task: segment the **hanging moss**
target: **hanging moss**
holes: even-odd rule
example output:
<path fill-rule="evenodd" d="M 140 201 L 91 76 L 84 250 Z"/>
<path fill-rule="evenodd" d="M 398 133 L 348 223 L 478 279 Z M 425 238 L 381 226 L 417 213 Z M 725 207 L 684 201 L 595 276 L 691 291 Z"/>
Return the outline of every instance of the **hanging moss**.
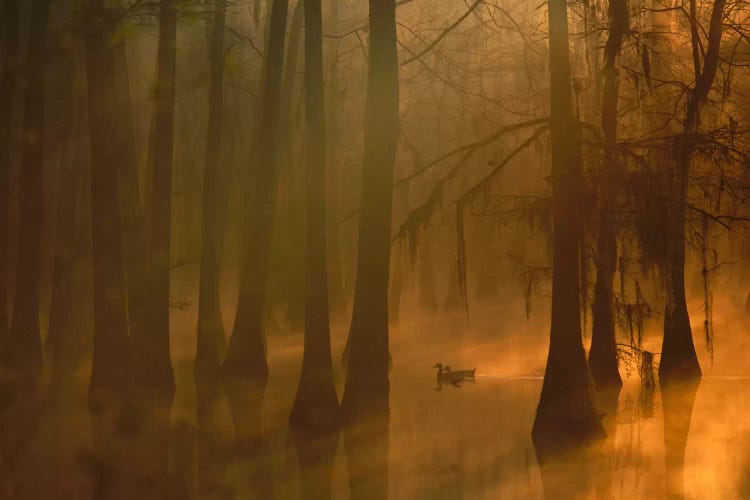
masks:
<path fill-rule="evenodd" d="M 710 252 L 708 247 L 709 229 L 709 222 L 708 215 L 704 213 L 701 220 L 701 234 L 699 235 L 701 244 L 702 277 L 704 306 L 704 337 L 712 365 L 714 357 L 714 344 L 713 340 L 714 336 L 713 323 L 713 296 L 710 284 L 709 253 L 713 255 L 712 269 L 717 269 L 717 256 L 715 250 Z"/>

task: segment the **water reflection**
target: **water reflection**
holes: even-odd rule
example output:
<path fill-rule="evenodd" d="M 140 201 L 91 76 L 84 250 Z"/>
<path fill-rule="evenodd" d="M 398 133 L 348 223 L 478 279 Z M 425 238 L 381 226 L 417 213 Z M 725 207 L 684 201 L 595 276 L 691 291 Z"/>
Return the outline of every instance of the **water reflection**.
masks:
<path fill-rule="evenodd" d="M 263 433 L 262 415 L 265 398 L 265 385 L 258 385 L 251 383 L 236 383 L 225 386 L 226 395 L 228 400 L 234 427 L 236 457 L 237 465 L 241 473 L 236 476 L 237 488 L 248 498 L 266 499 L 271 498 L 273 489 L 270 459 L 270 449 L 267 436 Z"/>
<path fill-rule="evenodd" d="M 325 433 L 321 435 L 309 434 L 300 431 L 296 431 L 291 434 L 296 453 L 300 472 L 300 491 L 299 498 L 305 500 L 328 500 L 332 498 L 332 479 L 335 457 L 338 446 L 340 434 L 338 431 Z"/>
<path fill-rule="evenodd" d="M 146 398 L 108 412 L 87 413 L 85 377 L 68 387 L 44 388 L 35 403 L 25 402 L 28 418 L 3 442 L 5 466 L 0 499 L 72 498 L 77 500 L 153 498 L 198 499 L 444 499 L 586 498 L 591 499 L 748 498 L 750 427 L 745 416 L 750 409 L 750 391 L 744 382 L 707 378 L 699 384 L 658 385 L 645 412 L 639 377 L 626 378 L 621 392 L 596 393 L 597 404 L 608 438 L 597 445 L 556 455 L 534 448 L 529 436 L 542 380 L 534 377 L 477 377 L 476 383 L 436 392 L 433 364 L 443 350 L 458 358 L 455 363 L 490 371 L 480 354 L 504 352 L 500 344 L 464 351 L 446 342 L 429 353 L 395 344 L 399 357 L 391 375 L 390 414 L 324 437 L 301 436 L 288 431 L 288 417 L 299 377 L 298 352 L 289 347 L 287 357 L 270 358 L 275 369 L 266 388 L 194 388 L 191 371 L 177 368 L 178 393 L 173 403 Z M 282 351 L 271 338 L 269 353 Z M 14 417 L 16 427 L 25 419 Z"/>
<path fill-rule="evenodd" d="M 141 393 L 127 400 L 123 405 L 109 405 L 105 408 L 99 408 L 91 414 L 92 450 L 88 463 L 94 479 L 92 498 L 98 500 L 138 498 L 143 499 L 165 499 L 169 497 L 169 470 L 170 418 L 173 401 L 173 396 L 156 393 Z M 183 443 L 178 441 L 172 444 L 178 449 Z"/>
<path fill-rule="evenodd" d="M 389 421 L 388 415 L 374 415 L 344 430 L 344 440 L 348 471 L 350 498 L 354 500 L 384 499 L 389 498 Z"/>
<path fill-rule="evenodd" d="M 681 499 L 685 498 L 684 478 L 685 452 L 696 395 L 700 384 L 700 378 L 691 378 L 686 380 L 672 381 L 659 380 L 662 399 L 664 426 L 665 462 L 666 470 L 666 498 L 671 499 Z"/>
<path fill-rule="evenodd" d="M 216 499 L 229 498 L 231 494 L 231 489 L 225 472 L 231 461 L 232 442 L 231 429 L 226 420 L 222 411 L 228 405 L 222 387 L 217 384 L 196 386 L 197 431 L 198 497 L 204 499 Z"/>
<path fill-rule="evenodd" d="M 602 444 L 598 459 L 595 468 L 595 488 L 597 500 L 605 500 L 614 499 L 613 481 L 615 473 L 615 455 L 617 436 L 618 401 L 622 387 L 618 385 L 614 387 L 596 391 L 596 400 L 598 408 L 603 414 L 602 421 L 607 437 L 606 441 Z"/>

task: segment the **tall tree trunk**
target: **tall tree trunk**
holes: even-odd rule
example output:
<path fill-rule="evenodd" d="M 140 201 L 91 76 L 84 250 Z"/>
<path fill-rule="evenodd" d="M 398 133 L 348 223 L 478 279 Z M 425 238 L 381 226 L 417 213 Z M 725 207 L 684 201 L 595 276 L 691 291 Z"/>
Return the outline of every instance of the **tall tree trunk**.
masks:
<path fill-rule="evenodd" d="M 174 393 L 174 376 L 171 363 L 169 337 L 170 287 L 171 200 L 173 159 L 177 20 L 175 0 L 161 0 L 160 5 L 157 77 L 155 97 L 155 133 L 151 225 L 150 252 L 148 325 L 143 331 L 132 331 L 134 373 L 138 386 L 169 394 Z"/>
<path fill-rule="evenodd" d="M 322 11 L 321 0 L 304 0 L 305 28 L 305 108 L 306 126 L 305 130 L 306 176 L 306 203 L 305 316 L 305 337 L 303 362 L 300 381 L 290 417 L 290 424 L 294 427 L 317 430 L 329 430 L 337 424 L 339 406 L 334 384 L 331 352 L 328 299 L 326 209 L 326 139 L 322 47 Z"/>
<path fill-rule="evenodd" d="M 269 40 L 265 64 L 263 89 L 259 122 L 254 127 L 252 151 L 253 165 L 253 185 L 252 212 L 246 216 L 246 224 L 244 230 L 244 251 L 240 281 L 240 290 L 234 326 L 222 370 L 226 382 L 243 381 L 265 385 L 268 375 L 263 327 L 270 239 L 277 195 L 279 156 L 277 149 L 280 103 L 280 91 L 284 62 L 284 43 L 288 5 L 288 0 L 273 0 L 271 14 Z"/>
<path fill-rule="evenodd" d="M 719 61 L 721 40 L 723 29 L 723 17 L 726 0 L 715 0 L 712 9 L 703 67 L 699 67 L 699 58 L 695 55 L 694 64 L 696 82 L 688 98 L 685 123 L 683 133 L 676 139 L 674 151 L 676 156 L 673 174 L 674 185 L 679 197 L 671 203 L 668 212 L 669 221 L 668 232 L 668 287 L 664 318 L 664 333 L 659 371 L 659 378 L 701 377 L 702 373 L 695 350 L 686 302 L 684 270 L 685 264 L 685 218 L 691 163 L 694 150 L 694 137 L 699 131 L 700 111 L 713 85 Z M 691 0 L 691 21 L 692 29 L 691 42 L 695 53 L 699 52 L 698 30 L 696 24 L 694 0 Z"/>
<path fill-rule="evenodd" d="M 389 404 L 389 382 L 388 378 L 389 358 L 388 301 L 391 228 L 393 171 L 399 127 L 399 99 L 398 58 L 396 44 L 395 0 L 370 0 L 370 46 L 360 212 L 356 282 L 352 319 L 349 335 L 350 349 L 348 371 L 342 403 L 342 410 L 347 419 L 352 420 L 369 413 L 378 414 L 387 412 Z"/>
<path fill-rule="evenodd" d="M 3 30 L 2 41 L 4 57 L 0 79 L 0 138 L 0 239 L 4 242 L 0 247 L 0 360 L 4 359 L 3 352 L 5 348 L 9 331 L 10 312 L 9 307 L 9 245 L 11 240 L 10 229 L 10 171 L 13 146 L 13 126 L 14 104 L 16 96 L 16 85 L 19 62 L 19 9 L 17 0 L 5 0 L 3 7 Z"/>
<path fill-rule="evenodd" d="M 126 281 L 128 297 L 129 332 L 143 332 L 147 327 L 147 308 L 150 300 L 147 289 L 148 241 L 146 234 L 145 216 L 142 200 L 136 155 L 130 87 L 129 68 L 125 41 L 118 41 L 114 44 L 116 100 L 113 104 L 119 126 L 113 132 L 116 141 L 120 192 Z"/>
<path fill-rule="evenodd" d="M 112 166 L 117 164 L 118 156 L 117 142 L 111 133 L 119 124 L 114 110 L 117 88 L 115 78 L 115 49 L 109 41 L 115 29 L 102 0 L 88 0 L 92 16 L 85 36 L 89 126 L 91 157 L 91 198 L 94 300 L 94 341 L 93 362 L 89 394 L 89 405 L 93 412 L 98 410 L 100 405 L 121 397 L 127 385 L 129 359 L 126 293 L 118 173 Z"/>
<path fill-rule="evenodd" d="M 340 133 L 340 102 L 343 98 L 339 78 L 339 53 L 340 39 L 332 39 L 328 57 L 330 62 L 329 73 L 329 94 L 327 111 L 328 117 L 327 135 L 329 156 L 327 179 L 328 221 L 328 244 L 329 302 L 332 320 L 335 324 L 345 316 L 346 304 L 343 281 L 341 235 L 339 222 L 341 217 L 341 158 L 339 141 Z M 338 33 L 339 21 L 339 0 L 329 0 L 329 19 L 332 32 Z"/>
<path fill-rule="evenodd" d="M 299 200 L 305 197 L 304 172 L 295 152 L 293 113 L 294 89 L 297 78 L 300 42 L 304 16 L 304 0 L 298 0 L 293 12 L 289 32 L 289 44 L 286 51 L 286 61 L 283 79 L 280 109 L 279 153 L 283 159 L 281 165 L 287 180 L 286 199 L 285 242 L 287 246 L 287 261 L 284 267 L 283 290 L 286 307 L 286 318 L 293 332 L 301 330 L 304 323 L 305 267 L 305 213 L 303 205 Z"/>
<path fill-rule="evenodd" d="M 600 194 L 599 226 L 597 235 L 596 274 L 595 295 L 593 307 L 593 325 L 589 364 L 592 376 L 598 388 L 623 385 L 618 367 L 613 301 L 613 284 L 617 260 L 617 235 L 615 215 L 616 183 L 620 169 L 616 154 L 617 128 L 617 116 L 619 89 L 617 61 L 621 48 L 624 35 L 628 28 L 628 9 L 626 0 L 612 0 L 609 5 L 610 31 L 605 47 L 604 78 L 602 104 L 602 125 L 606 146 L 603 180 L 604 188 Z"/>
<path fill-rule="evenodd" d="M 45 354 L 52 368 L 55 379 L 59 379 L 68 374 L 78 360 L 73 354 L 76 348 L 75 332 L 81 328 L 80 317 L 75 314 L 79 310 L 79 303 L 84 300 L 79 294 L 80 273 L 76 273 L 76 265 L 79 259 L 76 228 L 82 173 L 82 167 L 77 150 L 76 131 L 80 135 L 77 117 L 83 108 L 80 97 L 82 93 L 76 83 L 75 48 L 69 48 L 63 57 L 59 92 L 63 97 L 62 104 L 57 111 L 59 115 L 59 138 L 61 151 L 55 226 L 55 231 L 52 288 L 47 337 L 45 341 Z"/>
<path fill-rule="evenodd" d="M 32 382 L 39 376 L 43 361 L 39 321 L 39 299 L 41 256 L 41 238 L 43 219 L 43 142 L 45 127 L 45 90 L 48 53 L 47 46 L 50 5 L 49 0 L 35 0 L 32 4 L 32 11 L 27 58 L 27 80 L 26 105 L 20 192 L 21 196 L 17 270 L 13 312 L 7 355 L 9 365 L 13 371 L 17 371 Z"/>
<path fill-rule="evenodd" d="M 197 336 L 198 342 L 194 370 L 194 374 L 197 382 L 216 383 L 221 359 L 225 346 L 225 334 L 221 311 L 220 288 L 220 263 L 219 240 L 223 235 L 216 232 L 224 226 L 219 219 L 223 219 L 219 197 L 219 173 L 222 162 L 221 145 L 222 127 L 224 55 L 224 36 L 226 12 L 225 0 L 215 0 L 213 22 L 210 39 L 209 57 L 210 71 L 209 102 L 209 115 L 205 163 L 203 177 L 201 256 L 198 322 Z"/>
<path fill-rule="evenodd" d="M 578 256 L 582 229 L 579 216 L 582 185 L 582 164 L 579 125 L 574 118 L 571 97 L 571 80 L 568 41 L 567 6 L 564 0 L 551 0 L 548 5 L 549 14 L 550 85 L 551 89 L 550 112 L 553 201 L 553 266 L 552 307 L 549 351 L 543 385 L 532 433 L 538 456 L 542 459 L 557 447 L 573 446 L 605 435 L 595 407 L 591 379 L 581 338 L 580 310 L 579 263 Z"/>

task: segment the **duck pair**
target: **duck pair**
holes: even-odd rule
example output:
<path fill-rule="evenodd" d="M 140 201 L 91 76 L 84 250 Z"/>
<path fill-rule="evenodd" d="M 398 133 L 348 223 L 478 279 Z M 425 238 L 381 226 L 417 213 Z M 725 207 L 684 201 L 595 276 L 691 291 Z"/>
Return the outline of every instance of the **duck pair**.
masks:
<path fill-rule="evenodd" d="M 455 386 L 459 386 L 462 381 L 469 380 L 474 381 L 476 369 L 466 370 L 453 370 L 447 365 L 442 365 L 442 363 L 436 363 L 433 368 L 437 368 L 437 381 L 439 386 L 449 383 Z"/>

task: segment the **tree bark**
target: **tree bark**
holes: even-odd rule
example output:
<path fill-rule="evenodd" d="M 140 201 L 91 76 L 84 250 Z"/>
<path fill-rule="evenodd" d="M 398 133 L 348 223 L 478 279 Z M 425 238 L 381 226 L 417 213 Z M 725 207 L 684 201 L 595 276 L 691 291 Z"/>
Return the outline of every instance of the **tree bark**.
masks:
<path fill-rule="evenodd" d="M 331 430 L 337 425 L 339 405 L 334 385 L 330 338 L 328 284 L 327 268 L 326 195 L 326 139 L 322 47 L 322 11 L 321 0 L 300 0 L 304 2 L 305 26 L 305 147 L 307 167 L 306 176 L 306 198 L 305 305 L 305 337 L 303 362 L 300 382 L 290 417 L 290 425 L 316 431 Z"/>
<path fill-rule="evenodd" d="M 213 22 L 211 30 L 209 53 L 210 75 L 209 98 L 209 115 L 205 163 L 203 177 L 201 252 L 197 347 L 194 371 L 196 382 L 216 383 L 218 379 L 220 362 L 225 346 L 225 334 L 221 311 L 220 286 L 220 263 L 219 238 L 223 236 L 216 231 L 223 227 L 219 196 L 219 173 L 222 163 L 221 144 L 222 128 L 224 55 L 224 36 L 226 12 L 225 0 L 215 0 Z"/>
<path fill-rule="evenodd" d="M 254 166 L 252 173 L 253 181 L 252 211 L 247 215 L 244 230 L 244 251 L 240 281 L 239 296 L 233 331 L 227 349 L 226 358 L 222 367 L 222 376 L 226 382 L 244 381 L 264 386 L 268 376 L 263 325 L 263 315 L 265 308 L 267 273 L 270 239 L 277 197 L 279 159 L 277 148 L 280 102 L 280 91 L 284 61 L 284 43 L 288 5 L 288 0 L 273 0 L 271 14 L 269 40 L 265 64 L 260 116 L 253 135 L 252 155 Z"/>
<path fill-rule="evenodd" d="M 42 366 L 42 350 L 39 321 L 39 298 L 41 259 L 41 245 L 43 217 L 43 173 L 44 153 L 43 142 L 45 129 L 46 73 L 48 54 L 47 42 L 50 7 L 49 0 L 37 0 L 32 3 L 30 38 L 27 55 L 27 89 L 22 164 L 20 180 L 20 220 L 16 280 L 13 314 L 7 348 L 7 357 L 11 370 L 28 378 L 33 384 L 40 374 Z"/>
<path fill-rule="evenodd" d="M 127 369 L 129 362 L 127 312 L 121 212 L 117 170 L 112 168 L 118 161 L 118 151 L 116 141 L 110 131 L 118 126 L 114 105 L 116 101 L 115 64 L 115 48 L 108 42 L 114 29 L 102 0 L 89 0 L 92 17 L 85 35 L 89 126 L 91 157 L 91 196 L 94 302 L 94 339 L 93 362 L 89 394 L 89 407 L 94 412 L 112 399 L 118 400 L 127 388 L 129 376 Z"/>
<path fill-rule="evenodd" d="M 138 387 L 168 394 L 174 394 L 174 376 L 171 363 L 169 337 L 170 287 L 171 200 L 173 159 L 177 20 L 175 0 L 161 0 L 160 5 L 157 74 L 155 97 L 155 134 L 150 247 L 148 325 L 141 331 L 132 331 L 134 374 Z"/>
<path fill-rule="evenodd" d="M 399 99 L 398 58 L 396 45 L 395 0 L 370 0 L 370 40 L 367 103 L 365 125 L 357 264 L 353 312 L 349 335 L 350 351 L 348 371 L 342 403 L 342 411 L 349 422 L 370 414 L 384 414 L 389 408 L 389 369 L 388 291 L 390 254 L 393 171 L 399 127 Z"/>
<path fill-rule="evenodd" d="M 591 379 L 581 339 L 580 309 L 579 262 L 578 256 L 582 230 L 580 220 L 582 180 L 582 163 L 579 125 L 574 118 L 571 97 L 571 80 L 568 41 L 567 8 L 565 0 L 550 0 L 549 5 L 549 28 L 551 107 L 550 119 L 553 199 L 553 264 L 552 309 L 549 351 L 543 385 L 532 433 L 538 456 L 542 461 L 548 453 L 553 453 L 559 448 L 578 445 L 591 440 L 604 437 L 605 433 L 597 414 L 594 402 Z"/>

